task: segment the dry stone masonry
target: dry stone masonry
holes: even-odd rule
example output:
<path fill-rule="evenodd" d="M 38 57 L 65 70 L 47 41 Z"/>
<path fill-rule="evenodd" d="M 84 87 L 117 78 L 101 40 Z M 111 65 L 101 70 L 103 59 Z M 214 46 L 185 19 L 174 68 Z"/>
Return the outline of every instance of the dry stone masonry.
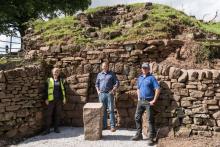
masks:
<path fill-rule="evenodd" d="M 161 94 L 157 103 L 154 109 L 155 110 L 156 126 L 162 130 L 165 130 L 173 135 L 180 136 L 187 136 L 191 134 L 196 134 L 206 136 L 211 136 L 219 133 L 220 129 L 220 71 L 207 69 L 181 69 L 177 67 L 172 67 L 172 65 L 160 64 L 163 59 L 184 45 L 183 41 L 174 39 L 168 40 L 160 40 L 132 41 L 119 44 L 112 44 L 100 47 L 87 47 L 79 50 L 75 50 L 74 46 L 69 45 L 63 46 L 50 46 L 40 47 L 34 57 L 43 59 L 49 65 L 56 67 L 60 67 L 67 84 L 67 96 L 68 100 L 63 109 L 62 124 L 72 126 L 83 126 L 83 108 L 86 103 L 91 102 L 98 102 L 98 96 L 95 89 L 95 80 L 97 75 L 101 70 L 101 63 L 107 60 L 110 64 L 110 69 L 115 72 L 121 84 L 115 95 L 115 110 L 117 126 L 127 128 L 135 128 L 134 116 L 137 102 L 136 87 L 136 79 L 141 72 L 140 65 L 144 62 L 150 62 L 152 72 L 161 84 Z M 0 83 L 1 87 L 0 92 L 0 129 L 0 134 L 5 135 L 14 136 L 20 133 L 28 134 L 32 128 L 40 131 L 41 125 L 37 122 L 42 120 L 42 93 L 38 90 L 41 86 L 43 81 L 49 74 L 41 74 L 46 69 L 38 70 L 42 72 L 30 71 L 26 68 L 18 69 L 0 72 Z M 145 134 L 147 128 L 144 124 Z M 26 73 L 23 76 L 22 72 Z M 49 71 L 51 69 L 45 68 Z M 28 131 L 22 128 L 26 128 Z"/>
<path fill-rule="evenodd" d="M 42 98 L 43 79 L 44 73 L 42 67 L 36 66 L 32 66 L 30 67 L 18 68 L 10 70 L 4 71 L 0 71 L 0 135 L 7 137 L 23 136 L 32 135 L 39 131 L 42 127 Z"/>
<path fill-rule="evenodd" d="M 72 75 L 66 78 L 66 80 L 67 84 L 66 84 L 68 103 L 64 105 L 63 110 L 64 110 L 63 115 L 63 123 L 67 125 L 72 126 L 82 127 L 83 125 L 83 106 L 86 104 L 88 95 L 89 83 L 90 78 L 90 74 L 81 74 L 77 75 Z"/>

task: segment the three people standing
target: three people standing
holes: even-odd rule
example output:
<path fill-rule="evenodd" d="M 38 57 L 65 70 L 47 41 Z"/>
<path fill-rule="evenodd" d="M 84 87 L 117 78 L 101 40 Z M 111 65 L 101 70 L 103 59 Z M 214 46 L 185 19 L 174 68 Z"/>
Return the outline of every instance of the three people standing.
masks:
<path fill-rule="evenodd" d="M 150 67 L 148 63 L 143 63 L 141 67 L 142 71 L 142 75 L 139 76 L 137 82 L 137 90 L 138 102 L 135 115 L 135 120 L 137 131 L 135 136 L 130 139 L 135 140 L 139 140 L 143 139 L 142 132 L 142 116 L 146 109 L 147 115 L 147 120 L 149 128 L 149 145 L 153 145 L 153 140 L 156 134 L 154 122 L 154 118 L 152 108 L 156 102 L 159 96 L 160 91 L 160 87 L 156 79 L 150 72 Z M 114 94 L 116 90 L 119 86 L 119 81 L 116 76 L 115 73 L 109 70 L 109 64 L 105 61 L 102 65 L 102 70 L 97 76 L 95 86 L 98 94 L 99 100 L 104 106 L 103 129 L 107 129 L 107 109 L 110 114 L 110 123 L 111 131 L 114 132 L 116 131 L 115 119 L 114 108 Z M 66 102 L 65 88 L 63 80 L 60 77 L 60 69 L 54 68 L 52 71 L 52 77 L 47 79 L 46 90 L 46 98 L 45 102 L 48 107 L 47 111 L 46 132 L 47 135 L 50 131 L 50 126 L 53 112 L 55 112 L 54 130 L 57 134 L 60 132 L 59 128 L 59 124 L 62 107 L 62 104 L 65 104 Z"/>

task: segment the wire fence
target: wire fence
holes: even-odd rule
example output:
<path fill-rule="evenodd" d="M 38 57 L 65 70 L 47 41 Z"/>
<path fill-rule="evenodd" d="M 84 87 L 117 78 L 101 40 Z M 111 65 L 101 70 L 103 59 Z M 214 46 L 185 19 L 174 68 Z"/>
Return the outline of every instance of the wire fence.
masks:
<path fill-rule="evenodd" d="M 0 43 L 4 43 L 6 45 L 4 46 L 0 46 L 0 55 L 16 54 L 17 53 L 21 50 L 21 45 L 22 47 L 21 41 L 19 42 L 14 42 L 13 39 L 16 38 L 21 40 L 21 37 L 11 35 L 10 38 L 10 40 L 8 41 L 4 40 L 0 40 Z M 17 46 L 15 47 L 12 46 Z"/>

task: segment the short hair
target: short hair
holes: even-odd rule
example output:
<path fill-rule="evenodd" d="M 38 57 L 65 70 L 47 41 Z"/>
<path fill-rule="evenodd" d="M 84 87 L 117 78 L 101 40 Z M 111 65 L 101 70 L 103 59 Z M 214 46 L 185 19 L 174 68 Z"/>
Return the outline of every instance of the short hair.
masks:
<path fill-rule="evenodd" d="M 59 70 L 60 73 L 60 68 L 55 67 L 55 69 L 54 67 L 51 71 L 52 73 L 57 70 Z"/>
<path fill-rule="evenodd" d="M 102 65 L 103 67 L 104 64 L 108 66 L 109 66 L 109 62 L 103 62 Z"/>

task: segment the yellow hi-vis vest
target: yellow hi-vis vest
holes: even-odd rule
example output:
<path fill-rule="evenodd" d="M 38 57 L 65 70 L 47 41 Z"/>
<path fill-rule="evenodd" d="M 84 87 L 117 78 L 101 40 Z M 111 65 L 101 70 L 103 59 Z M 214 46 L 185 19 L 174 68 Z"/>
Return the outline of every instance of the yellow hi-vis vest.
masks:
<path fill-rule="evenodd" d="M 48 101 L 53 101 L 54 99 L 53 90 L 54 92 L 54 79 L 52 78 L 48 78 L 47 82 L 48 80 Z M 64 85 L 62 80 L 60 80 L 61 88 L 64 101 L 65 100 L 66 100 L 65 92 Z"/>

